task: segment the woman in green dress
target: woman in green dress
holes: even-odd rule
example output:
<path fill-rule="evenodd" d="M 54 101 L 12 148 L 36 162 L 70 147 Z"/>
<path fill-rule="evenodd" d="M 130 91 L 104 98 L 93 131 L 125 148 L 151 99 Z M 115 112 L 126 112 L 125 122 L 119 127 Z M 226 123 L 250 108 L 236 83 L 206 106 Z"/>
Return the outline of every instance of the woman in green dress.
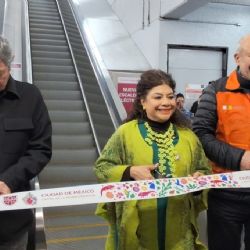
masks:
<path fill-rule="evenodd" d="M 181 112 L 176 109 L 175 92 L 175 83 L 171 76 L 160 70 L 148 70 L 142 74 L 137 86 L 137 95 L 132 112 L 125 121 L 110 138 L 97 161 L 95 167 L 95 172 L 100 182 L 114 182 L 136 180 L 148 180 L 158 178 L 164 178 L 181 177 L 191 175 L 195 177 L 209 173 L 210 169 L 199 140 L 190 128 L 189 122 Z M 137 200 L 113 203 L 99 204 L 96 213 L 109 221 L 109 233 L 106 243 L 106 250 L 203 250 L 207 248 L 199 241 L 196 219 L 199 212 L 205 208 L 205 198 L 204 193 L 189 194 L 157 199 Z"/>

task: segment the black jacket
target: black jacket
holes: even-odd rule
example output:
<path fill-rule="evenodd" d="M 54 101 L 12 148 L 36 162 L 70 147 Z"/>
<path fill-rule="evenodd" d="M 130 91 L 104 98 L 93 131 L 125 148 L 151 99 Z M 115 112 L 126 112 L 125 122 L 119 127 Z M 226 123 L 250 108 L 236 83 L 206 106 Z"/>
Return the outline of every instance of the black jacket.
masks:
<path fill-rule="evenodd" d="M 208 158 L 214 162 L 222 166 L 227 169 L 231 170 L 236 171 L 240 169 L 240 162 L 245 150 L 232 146 L 224 142 L 217 139 L 215 134 L 216 134 L 217 123 L 218 119 L 217 112 L 217 107 L 216 94 L 219 92 L 223 92 L 230 91 L 225 88 L 227 77 L 225 77 L 211 83 L 204 91 L 200 100 L 198 109 L 194 118 L 193 125 L 192 123 L 193 129 L 199 138 L 203 146 L 205 152 Z M 242 88 L 237 89 L 239 90 L 233 91 L 237 93 L 238 91 L 249 92 L 249 90 Z M 240 83 L 242 81 L 238 79 Z M 248 131 L 245 132 L 248 133 Z"/>
<path fill-rule="evenodd" d="M 195 114 L 197 112 L 198 104 L 198 100 L 196 100 L 192 105 L 190 111 L 191 113 Z"/>
<path fill-rule="evenodd" d="M 10 77 L 5 90 L 0 93 L 0 181 L 6 182 L 12 193 L 16 192 L 29 190 L 29 181 L 38 174 L 44 168 L 51 158 L 51 136 L 52 132 L 51 123 L 46 106 L 38 89 L 34 85 L 26 83 L 19 82 Z M 31 210 L 18 210 L 16 211 L 0 212 L 0 242 L 9 240 L 25 230 L 32 222 L 33 217 Z"/>

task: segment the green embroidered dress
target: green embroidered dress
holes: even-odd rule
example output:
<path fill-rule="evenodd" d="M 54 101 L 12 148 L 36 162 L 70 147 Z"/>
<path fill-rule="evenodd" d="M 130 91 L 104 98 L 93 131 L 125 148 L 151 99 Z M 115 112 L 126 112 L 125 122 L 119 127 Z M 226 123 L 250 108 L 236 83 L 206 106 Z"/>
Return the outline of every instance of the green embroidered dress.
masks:
<path fill-rule="evenodd" d="M 196 217 L 201 210 L 205 209 L 205 197 L 198 195 L 188 194 L 166 198 L 132 201 L 102 204 L 98 204 L 96 214 L 101 216 L 108 220 L 109 224 L 109 233 L 106 245 L 106 250 L 203 250 L 207 248 L 198 240 L 198 233 L 196 221 Z M 134 120 L 120 126 L 118 130 L 112 135 L 95 165 L 95 172 L 100 182 L 119 182 L 122 178 L 124 172 L 128 165 L 135 166 L 155 164 L 161 161 L 161 169 L 164 164 L 165 171 L 168 176 L 176 177 L 187 176 L 197 171 L 207 174 L 211 171 L 200 143 L 196 136 L 191 130 L 178 128 L 172 126 L 174 133 L 171 143 L 172 150 L 168 151 L 168 147 L 165 147 L 165 155 L 160 149 L 159 143 L 152 143 L 148 142 L 149 132 L 144 122 L 140 122 Z"/>

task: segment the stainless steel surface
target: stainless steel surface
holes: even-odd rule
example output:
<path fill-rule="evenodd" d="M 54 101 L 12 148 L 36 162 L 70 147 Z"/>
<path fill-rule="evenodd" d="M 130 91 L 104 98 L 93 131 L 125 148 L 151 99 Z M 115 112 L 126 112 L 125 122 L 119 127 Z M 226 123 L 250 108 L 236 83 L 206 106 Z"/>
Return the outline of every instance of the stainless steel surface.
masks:
<path fill-rule="evenodd" d="M 93 124 L 101 129 L 101 140 L 103 145 L 110 132 L 114 132 L 114 127 L 110 121 L 97 81 L 81 38 L 78 31 L 69 5 L 66 0 L 29 0 L 30 10 L 30 23 L 33 71 L 33 82 L 40 88 L 51 117 L 53 130 L 53 155 L 48 167 L 43 170 L 39 176 L 40 183 L 42 188 L 50 188 L 83 185 L 97 182 L 93 172 L 93 165 L 98 156 L 87 112 L 80 89 L 84 90 L 84 97 L 93 118 Z M 95 206 L 80 205 L 64 207 L 44 208 L 45 217 L 46 239 L 48 249 L 83 249 L 102 249 L 107 233 L 107 224 L 94 215 Z M 81 79 L 82 86 L 80 88 L 77 77 Z M 60 5 L 60 15 L 57 9 Z M 70 48 L 68 42 L 71 42 Z M 64 28 L 62 24 L 63 18 Z"/>
<path fill-rule="evenodd" d="M 47 250 L 46 240 L 45 238 L 44 217 L 43 208 L 38 208 L 36 209 L 35 210 L 35 234 L 33 235 L 34 237 L 35 250 Z M 31 182 L 32 189 L 35 190 L 39 190 L 40 188 L 39 181 L 37 177 L 35 177 Z"/>
<path fill-rule="evenodd" d="M 0 35 L 2 35 L 3 30 L 4 16 L 5 2 L 5 0 L 0 0 Z"/>
<path fill-rule="evenodd" d="M 121 122 L 121 120 L 125 119 L 127 114 L 121 101 L 114 83 L 113 82 L 101 55 L 100 55 L 99 51 L 91 34 L 89 27 L 86 22 L 82 22 L 78 14 L 79 14 L 77 10 L 75 5 L 72 4 L 72 1 L 68 1 L 71 5 L 77 24 L 83 40 L 87 48 L 87 52 L 91 61 L 101 90 L 112 120 L 115 127 L 117 128 Z"/>
<path fill-rule="evenodd" d="M 65 25 L 63 17 L 61 11 L 59 3 L 58 5 L 58 0 L 55 0 L 57 5 L 59 14 L 61 18 L 62 23 L 65 34 L 71 55 L 74 66 L 76 73 L 77 79 L 79 83 L 81 91 L 81 92 L 84 102 L 88 116 L 91 128 L 96 145 L 98 153 L 99 154 L 101 153 L 101 149 L 98 141 L 92 117 L 87 100 L 82 86 L 82 82 L 75 59 L 72 49 L 71 43 L 70 43 L 68 35 L 67 30 L 65 27 Z"/>
<path fill-rule="evenodd" d="M 22 57 L 23 67 L 23 71 L 22 75 L 23 77 L 23 81 L 30 82 L 28 83 L 33 83 L 32 76 L 32 72 L 31 51 L 30 42 L 29 21 L 28 2 L 27 0 L 23 0 L 22 3 L 22 17 L 23 15 L 22 22 L 22 38 L 23 44 L 22 49 L 23 59 Z M 43 208 L 38 208 L 34 210 L 35 214 L 35 232 L 33 236 L 34 237 L 33 242 L 34 240 L 35 249 L 38 250 L 47 250 L 46 239 L 45 240 L 44 217 Z M 40 189 L 39 181 L 37 177 L 36 177 L 32 180 L 33 184 L 33 189 L 38 190 Z"/>
<path fill-rule="evenodd" d="M 22 17 L 23 15 L 22 24 L 22 41 L 25 43 L 23 47 L 21 48 L 23 49 L 22 54 L 24 55 L 22 59 L 23 65 L 23 81 L 25 81 L 29 83 L 32 83 L 33 82 L 32 77 L 32 68 L 31 55 L 30 42 L 29 23 L 28 3 L 28 0 L 23 0 L 22 3 Z"/>

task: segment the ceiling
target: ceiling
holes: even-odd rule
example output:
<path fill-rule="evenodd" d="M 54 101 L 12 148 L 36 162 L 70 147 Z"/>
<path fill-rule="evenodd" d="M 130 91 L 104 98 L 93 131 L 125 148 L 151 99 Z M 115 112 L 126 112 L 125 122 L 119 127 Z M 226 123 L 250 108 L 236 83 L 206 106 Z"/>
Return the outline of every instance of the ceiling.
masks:
<path fill-rule="evenodd" d="M 237 5 L 250 6 L 250 0 L 210 0 L 211 3 L 220 3 L 233 5 Z"/>
<path fill-rule="evenodd" d="M 205 6 L 208 4 L 225 4 L 225 5 L 234 7 L 241 6 L 246 6 L 250 7 L 250 0 L 183 0 L 181 4 L 180 5 L 177 1 L 176 4 L 176 8 L 174 8 L 170 11 L 166 11 L 166 13 L 161 16 L 164 16 L 165 18 L 174 19 L 179 19 L 186 15 L 203 6 Z"/>

